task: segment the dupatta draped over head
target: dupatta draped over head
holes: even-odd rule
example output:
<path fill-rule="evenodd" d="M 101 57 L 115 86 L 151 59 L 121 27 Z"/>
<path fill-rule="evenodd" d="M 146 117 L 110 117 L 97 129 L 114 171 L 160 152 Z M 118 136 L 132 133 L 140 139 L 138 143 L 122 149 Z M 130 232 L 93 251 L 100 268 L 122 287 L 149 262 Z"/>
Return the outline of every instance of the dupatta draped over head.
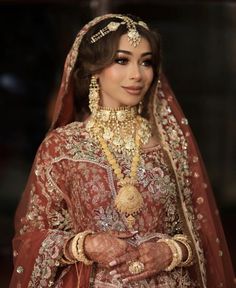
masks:
<path fill-rule="evenodd" d="M 171 161 L 178 185 L 178 194 L 181 204 L 181 211 L 184 230 L 183 232 L 190 237 L 194 246 L 195 258 L 195 262 L 194 269 L 202 288 L 230 287 L 236 287 L 234 280 L 234 275 L 228 250 L 219 216 L 219 212 L 216 206 L 214 198 L 200 154 L 187 120 L 184 115 L 163 73 L 158 76 L 161 84 L 157 86 L 154 95 L 150 100 L 149 107 L 153 124 L 156 128 L 160 137 L 162 145 L 167 152 Z M 75 63 L 79 53 L 79 47 L 83 37 L 89 29 L 104 19 L 115 17 L 117 14 L 108 14 L 96 18 L 83 27 L 78 34 L 65 62 L 63 77 L 56 103 L 51 130 L 75 121 L 75 115 L 73 81 L 72 76 Z M 34 173 L 33 168 L 24 193 L 16 214 L 16 230 L 21 226 L 20 219 L 26 214 L 27 204 L 30 198 L 30 184 Z M 89 279 L 90 267 L 85 267 L 82 263 L 77 263 L 77 274 L 79 283 L 77 287 L 89 287 Z M 14 248 L 18 251 L 22 236 L 17 231 L 14 241 Z M 17 272 L 13 274 L 11 287 L 16 287 L 17 279 Z M 28 265 L 33 265 L 28 254 L 24 261 L 28 261 Z M 43 240 L 44 234 L 34 240 L 39 243 Z M 25 274 L 24 278 L 25 283 L 28 283 L 30 275 Z M 50 277 L 46 280 L 46 286 L 41 287 L 50 287 Z M 29 287 L 23 285 L 18 287 Z"/>

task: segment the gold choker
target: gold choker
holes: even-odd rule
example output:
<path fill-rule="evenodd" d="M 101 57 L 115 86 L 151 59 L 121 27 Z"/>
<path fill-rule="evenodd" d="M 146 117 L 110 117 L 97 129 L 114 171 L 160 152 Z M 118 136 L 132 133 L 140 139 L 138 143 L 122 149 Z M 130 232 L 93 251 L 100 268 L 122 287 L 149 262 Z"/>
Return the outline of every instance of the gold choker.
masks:
<path fill-rule="evenodd" d="M 107 143 L 109 148 L 113 151 L 117 153 L 121 153 L 126 155 L 130 157 L 135 154 L 135 136 L 137 132 L 139 135 L 141 144 L 144 145 L 146 144 L 151 136 L 151 129 L 150 125 L 147 120 L 139 116 L 137 112 L 137 107 L 122 107 L 113 109 L 105 107 L 99 107 L 97 113 L 91 117 L 86 126 L 91 135 L 98 140 L 98 136 L 103 138 Z M 137 130 L 137 121 L 138 117 L 140 120 L 140 124 Z"/>

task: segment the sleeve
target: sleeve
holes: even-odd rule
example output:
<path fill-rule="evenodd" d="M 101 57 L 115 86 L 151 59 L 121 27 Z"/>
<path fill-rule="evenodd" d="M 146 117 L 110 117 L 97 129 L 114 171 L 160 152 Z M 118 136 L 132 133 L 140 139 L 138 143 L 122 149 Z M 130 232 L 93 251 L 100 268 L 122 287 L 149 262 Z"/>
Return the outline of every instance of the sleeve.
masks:
<path fill-rule="evenodd" d="M 15 223 L 15 228 L 16 232 L 13 241 L 14 270 L 9 288 L 18 287 L 52 287 L 63 270 L 59 265 L 59 260 L 62 255 L 62 251 L 65 241 L 74 234 L 72 220 L 69 211 L 69 201 L 66 197 L 66 187 L 64 179 L 63 168 L 61 165 L 53 165 L 53 160 L 60 155 L 63 145 L 63 140 L 53 131 L 43 142 L 39 148 L 23 195 L 16 212 Z M 52 182 L 52 173 L 57 176 L 60 189 L 57 188 Z M 59 190 L 64 192 L 59 194 Z"/>

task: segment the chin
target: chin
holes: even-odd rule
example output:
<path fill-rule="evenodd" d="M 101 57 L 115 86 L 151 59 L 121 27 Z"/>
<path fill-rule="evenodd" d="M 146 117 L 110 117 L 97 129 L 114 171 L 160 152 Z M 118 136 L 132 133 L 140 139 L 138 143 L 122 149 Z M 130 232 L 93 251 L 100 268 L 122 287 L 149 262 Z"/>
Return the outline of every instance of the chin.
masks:
<path fill-rule="evenodd" d="M 120 105 L 125 106 L 129 106 L 134 107 L 132 106 L 137 106 L 141 100 L 142 99 L 139 99 L 135 101 L 133 100 L 129 101 L 125 101 Z"/>

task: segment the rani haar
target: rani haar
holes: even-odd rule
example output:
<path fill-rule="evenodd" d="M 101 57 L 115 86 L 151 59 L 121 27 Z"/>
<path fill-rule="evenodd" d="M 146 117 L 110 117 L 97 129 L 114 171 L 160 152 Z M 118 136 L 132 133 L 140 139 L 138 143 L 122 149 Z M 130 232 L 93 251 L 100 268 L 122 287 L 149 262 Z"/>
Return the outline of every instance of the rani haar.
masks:
<path fill-rule="evenodd" d="M 115 209 L 124 216 L 129 229 L 132 229 L 135 223 L 135 216 L 142 210 L 144 202 L 142 196 L 137 187 L 137 175 L 140 158 L 140 150 L 141 146 L 147 144 L 152 134 L 150 123 L 144 118 L 138 115 L 137 107 L 122 107 L 114 109 L 99 106 L 99 86 L 96 78 L 92 75 L 89 90 L 89 106 L 92 113 L 90 120 L 87 123 L 86 127 L 92 138 L 97 140 L 101 148 L 113 170 L 117 178 L 118 191 L 114 201 Z M 91 37 L 91 44 L 97 42 L 107 34 L 117 30 L 120 25 L 126 25 L 127 29 L 127 35 L 129 43 L 135 47 L 141 42 L 141 36 L 136 27 L 138 24 L 148 30 L 148 26 L 142 21 L 135 22 L 129 17 L 121 15 L 116 15 L 115 18 L 121 19 L 121 22 L 111 21 L 108 25 L 101 29 Z M 120 166 L 115 156 L 116 152 L 131 160 L 130 175 L 124 175 Z"/>
<path fill-rule="evenodd" d="M 135 217 L 141 210 L 144 204 L 142 195 L 137 188 L 137 173 L 140 160 L 140 147 L 148 142 L 151 136 L 151 127 L 148 121 L 137 114 L 137 107 L 123 107 L 114 109 L 100 107 L 95 115 L 93 114 L 86 127 L 93 138 L 94 138 L 99 142 L 100 146 L 113 170 L 118 180 L 118 191 L 114 201 L 115 208 L 119 213 L 123 215 L 126 221 L 128 228 L 132 229 L 135 222 Z M 120 166 L 116 160 L 115 153 L 123 154 L 127 158 L 133 159 L 131 161 L 130 175 L 124 175 Z"/>

